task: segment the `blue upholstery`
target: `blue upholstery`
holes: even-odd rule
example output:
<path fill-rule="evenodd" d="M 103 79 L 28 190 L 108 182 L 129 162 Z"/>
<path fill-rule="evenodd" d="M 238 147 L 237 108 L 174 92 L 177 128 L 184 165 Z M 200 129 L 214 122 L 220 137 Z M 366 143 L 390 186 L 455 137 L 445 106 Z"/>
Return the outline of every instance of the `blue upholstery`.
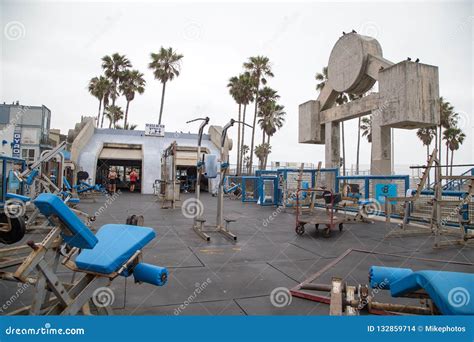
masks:
<path fill-rule="evenodd" d="M 66 178 L 64 177 L 63 179 L 63 183 L 65 187 L 68 191 L 71 191 L 72 189 L 70 184 Z"/>
<path fill-rule="evenodd" d="M 6 199 L 15 199 L 26 203 L 27 202 L 31 200 L 31 198 L 27 196 L 22 195 L 13 193 L 6 193 Z"/>
<path fill-rule="evenodd" d="M 78 268 L 84 270 L 104 274 L 109 274 L 118 270 L 134 253 L 142 248 L 155 237 L 155 233 L 152 228 L 122 224 L 108 224 L 101 227 L 96 235 L 99 242 L 92 250 L 83 250 L 77 257 L 75 261 Z"/>
<path fill-rule="evenodd" d="M 436 271 L 417 271 L 395 282 L 391 286 L 391 292 L 392 296 L 397 297 L 402 296 L 408 293 L 422 289 L 428 294 L 442 314 L 447 315 L 474 315 L 474 274 L 454 272 Z"/>
<path fill-rule="evenodd" d="M 145 282 L 154 285 L 158 286 L 162 286 L 166 283 L 168 276 L 168 272 L 166 268 L 154 265 L 143 263 L 139 263 L 133 270 L 134 278 L 136 282 Z"/>
<path fill-rule="evenodd" d="M 68 245 L 79 248 L 92 249 L 97 244 L 98 240 L 90 230 L 68 207 L 58 196 L 47 193 L 42 193 L 34 201 L 35 206 L 39 209 L 41 213 L 47 217 L 55 214 L 59 219 L 67 228 L 68 232 L 61 231 L 61 236 Z"/>
<path fill-rule="evenodd" d="M 69 198 L 67 202 L 72 204 L 76 204 L 80 203 L 80 199 L 79 198 L 75 198 L 71 197 L 73 198 Z"/>
<path fill-rule="evenodd" d="M 438 271 L 413 271 L 410 269 L 386 267 L 372 266 L 369 271 L 370 285 L 373 288 L 377 287 L 390 290 L 393 297 L 400 297 L 419 290 L 424 290 L 428 295 L 443 315 L 474 315 L 474 274 L 454 272 Z"/>
<path fill-rule="evenodd" d="M 410 269 L 402 268 L 387 267 L 379 266 L 372 266 L 369 270 L 369 279 L 371 288 L 390 289 L 391 284 L 414 272 Z"/>

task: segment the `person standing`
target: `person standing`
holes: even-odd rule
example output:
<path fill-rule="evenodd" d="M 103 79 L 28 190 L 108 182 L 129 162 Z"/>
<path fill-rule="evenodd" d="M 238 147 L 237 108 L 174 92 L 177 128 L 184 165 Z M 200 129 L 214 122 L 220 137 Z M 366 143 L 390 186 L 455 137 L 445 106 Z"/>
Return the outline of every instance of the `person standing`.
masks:
<path fill-rule="evenodd" d="M 118 176 L 116 171 L 115 168 L 113 168 L 109 171 L 108 175 L 109 185 L 109 192 L 114 193 L 116 192 L 117 176 Z"/>
<path fill-rule="evenodd" d="M 138 174 L 134 168 L 133 168 L 129 175 L 130 183 L 130 192 L 134 192 L 137 180 L 138 180 Z"/>

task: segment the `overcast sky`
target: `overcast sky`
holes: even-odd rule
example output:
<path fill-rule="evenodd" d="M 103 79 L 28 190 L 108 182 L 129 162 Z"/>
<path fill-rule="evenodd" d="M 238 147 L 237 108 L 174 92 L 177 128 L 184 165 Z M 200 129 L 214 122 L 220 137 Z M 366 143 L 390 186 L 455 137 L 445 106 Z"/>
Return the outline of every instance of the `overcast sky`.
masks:
<path fill-rule="evenodd" d="M 384 57 L 394 62 L 417 57 L 424 63 L 439 66 L 440 93 L 452 103 L 461 115 L 461 125 L 468 137 L 461 150 L 455 154 L 455 162 L 472 163 L 474 158 L 472 134 L 474 130 L 473 81 L 473 31 L 474 17 L 472 1 L 390 3 L 366 2 L 243 3 L 203 3 L 177 2 L 170 4 L 155 2 L 25 2 L 0 0 L 1 39 L 0 100 L 8 103 L 17 100 L 26 105 L 45 105 L 52 110 L 52 128 L 59 128 L 65 133 L 84 115 L 96 115 L 99 102 L 86 91 L 90 77 L 101 75 L 101 57 L 116 52 L 126 55 L 137 69 L 144 73 L 147 83 L 146 92 L 132 101 L 129 114 L 131 122 L 144 130 L 144 123 L 157 123 L 161 86 L 148 68 L 150 52 L 157 52 L 161 46 L 171 46 L 184 55 L 181 75 L 167 86 L 163 120 L 167 131 L 197 131 L 196 125 L 186 125 L 185 121 L 198 116 L 209 115 L 212 124 L 223 125 L 232 117 L 236 118 L 237 108 L 226 87 L 229 78 L 242 71 L 242 63 L 250 56 L 265 55 L 270 58 L 275 76 L 268 84 L 278 91 L 287 113 L 285 126 L 273 138 L 271 160 L 315 163 L 324 159 L 324 145 L 297 144 L 298 104 L 316 98 L 314 74 L 327 64 L 330 52 L 342 32 L 353 30 L 375 37 L 382 46 Z M 422 164 L 425 159 L 425 149 L 417 139 L 414 131 L 395 130 L 395 164 Z M 357 121 L 353 120 L 346 123 L 347 164 L 355 163 Z M 361 164 L 370 164 L 370 145 L 363 140 Z M 236 139 L 236 129 L 229 134 Z M 261 137 L 258 133 L 256 141 L 260 143 Z M 118 105 L 126 105 L 121 98 Z"/>

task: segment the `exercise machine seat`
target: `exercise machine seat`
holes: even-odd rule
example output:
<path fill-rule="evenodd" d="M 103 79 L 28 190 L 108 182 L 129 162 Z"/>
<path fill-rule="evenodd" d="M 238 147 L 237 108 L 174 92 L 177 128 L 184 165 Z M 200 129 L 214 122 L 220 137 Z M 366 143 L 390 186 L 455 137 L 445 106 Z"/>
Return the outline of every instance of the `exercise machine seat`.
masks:
<path fill-rule="evenodd" d="M 100 228 L 96 235 L 98 242 L 93 249 L 83 250 L 77 257 L 75 261 L 78 268 L 86 271 L 90 271 L 102 274 L 109 274 L 116 271 L 130 259 L 137 251 L 141 249 L 155 237 L 155 231 L 151 228 L 131 225 L 119 224 L 106 224 Z"/>
<path fill-rule="evenodd" d="M 33 202 L 43 215 L 48 218 L 53 215 L 57 216 L 67 229 L 67 232 L 62 231 L 61 235 L 64 240 L 69 246 L 87 249 L 92 249 L 97 244 L 98 240 L 91 231 L 69 208 L 58 196 L 48 193 L 42 193 Z"/>
<path fill-rule="evenodd" d="M 433 301 L 442 314 L 447 315 L 474 315 L 474 286 L 474 274 L 440 271 L 417 271 L 395 282 L 391 286 L 391 293 L 393 297 L 399 297 L 412 292 L 423 289 Z"/>
<path fill-rule="evenodd" d="M 466 273 L 428 270 L 420 271 L 414 271 L 410 269 L 378 266 L 372 266 L 369 271 L 370 285 L 373 288 L 390 289 L 392 297 L 401 297 L 413 292 L 420 290 L 424 290 L 435 304 L 442 314 L 447 315 L 474 315 L 474 285 L 474 274 Z"/>
<path fill-rule="evenodd" d="M 11 193 L 6 193 L 6 199 L 15 199 L 17 200 L 25 203 L 31 201 L 31 198 L 27 196 L 19 194 Z"/>

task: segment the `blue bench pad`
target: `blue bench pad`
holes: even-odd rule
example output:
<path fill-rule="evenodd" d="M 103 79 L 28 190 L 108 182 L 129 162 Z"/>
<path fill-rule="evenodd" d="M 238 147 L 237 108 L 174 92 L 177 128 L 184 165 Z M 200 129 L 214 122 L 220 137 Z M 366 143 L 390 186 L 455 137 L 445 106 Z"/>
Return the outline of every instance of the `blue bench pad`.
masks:
<path fill-rule="evenodd" d="M 422 289 L 426 292 L 436 305 L 443 315 L 474 315 L 474 274 L 466 273 L 439 271 L 417 271 L 392 283 L 390 287 L 392 296 L 397 297 Z"/>
<path fill-rule="evenodd" d="M 119 224 L 108 224 L 101 227 L 96 235 L 98 242 L 96 246 L 90 250 L 83 250 L 77 257 L 75 261 L 78 268 L 84 270 L 104 274 L 109 274 L 116 271 L 137 251 L 141 249 L 155 237 L 155 231 L 151 228 L 138 226 Z"/>
<path fill-rule="evenodd" d="M 47 193 L 42 193 L 34 201 L 35 206 L 39 209 L 41 213 L 47 217 L 55 214 L 59 219 L 67 228 L 70 234 L 67 234 L 61 231 L 61 235 L 64 241 L 69 245 L 74 247 L 90 249 L 94 247 L 98 240 L 91 231 L 63 201 L 58 196 Z"/>

